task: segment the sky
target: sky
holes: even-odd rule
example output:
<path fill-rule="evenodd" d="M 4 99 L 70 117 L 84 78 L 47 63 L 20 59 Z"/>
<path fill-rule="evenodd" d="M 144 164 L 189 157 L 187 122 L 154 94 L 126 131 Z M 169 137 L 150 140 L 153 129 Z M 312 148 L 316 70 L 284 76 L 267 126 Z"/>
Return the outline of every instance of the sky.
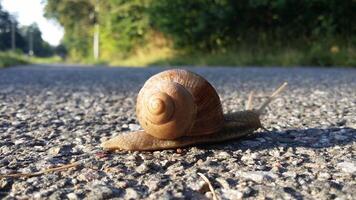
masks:
<path fill-rule="evenodd" d="M 45 19 L 43 15 L 44 13 L 44 5 L 43 0 L 0 0 L 0 2 L 3 8 L 16 17 L 20 24 L 21 25 L 29 25 L 33 23 L 37 23 L 42 33 L 42 38 L 46 41 L 52 45 L 57 45 L 59 44 L 64 32 L 62 27 L 57 23 L 52 20 Z"/>

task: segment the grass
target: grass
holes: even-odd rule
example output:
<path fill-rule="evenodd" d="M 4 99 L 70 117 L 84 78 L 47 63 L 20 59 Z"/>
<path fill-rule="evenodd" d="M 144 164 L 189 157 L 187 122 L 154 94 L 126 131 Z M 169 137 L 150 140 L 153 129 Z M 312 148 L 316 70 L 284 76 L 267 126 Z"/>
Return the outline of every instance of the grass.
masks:
<path fill-rule="evenodd" d="M 5 67 L 13 66 L 17 65 L 30 64 L 38 64 L 53 63 L 57 63 L 62 62 L 62 59 L 58 56 L 48 57 L 42 58 L 44 57 L 30 57 L 24 54 L 16 52 L 8 51 L 4 52 L 0 52 L 0 68 Z"/>
<path fill-rule="evenodd" d="M 89 64 L 97 66 L 107 65 L 114 66 L 174 66 L 180 66 L 184 65 L 193 66 L 345 66 L 356 67 L 356 38 L 352 42 L 332 39 L 330 40 L 324 39 L 307 45 L 302 42 L 296 42 L 292 45 L 288 45 L 279 43 L 267 44 L 254 46 L 246 43 L 230 49 L 220 49 L 219 51 L 211 52 L 188 50 L 176 50 L 172 48 L 169 42 L 160 40 L 156 38 L 152 43 L 139 47 L 130 54 L 124 57 L 118 53 L 107 52 L 108 56 L 96 62 L 91 58 L 66 60 L 67 63 L 76 63 Z M 47 58 L 29 57 L 25 55 L 13 52 L 0 52 L 0 67 L 32 63 L 42 64 L 45 63 L 59 63 L 64 62 L 59 56 Z"/>
<path fill-rule="evenodd" d="M 113 59 L 107 60 L 107 64 L 114 66 L 179 66 L 183 65 L 196 66 L 349 66 L 356 67 L 356 46 L 352 45 L 348 42 L 344 42 L 332 40 L 319 40 L 321 41 L 311 43 L 308 46 L 301 42 L 297 42 L 293 45 L 277 44 L 268 44 L 256 46 L 247 44 L 243 44 L 237 47 L 228 49 L 222 49 L 216 52 L 190 51 L 182 51 L 175 50 L 166 46 L 158 46 L 150 45 L 137 50 L 129 56 L 122 58 L 119 56 L 112 56 Z"/>
<path fill-rule="evenodd" d="M 151 63 L 147 63 L 147 65 L 156 66 L 169 65 L 167 66 L 176 65 L 183 65 L 206 66 L 356 66 L 356 55 L 352 52 L 356 51 L 347 52 L 349 51 L 335 53 L 329 52 L 315 52 L 312 50 L 307 52 L 295 49 L 280 49 L 275 51 L 261 50 L 257 51 L 241 50 L 230 50 L 225 52 L 211 53 L 198 52 L 178 54 L 178 55 L 172 57 L 161 59 Z"/>
<path fill-rule="evenodd" d="M 57 56 L 53 56 L 49 57 L 28 57 L 28 59 L 30 63 L 41 64 L 59 63 L 63 62 L 63 59 L 61 57 Z"/>
<path fill-rule="evenodd" d="M 29 63 L 28 59 L 24 55 L 13 52 L 0 52 L 0 68 L 2 67 L 6 67 L 16 65 L 25 64 Z"/>
<path fill-rule="evenodd" d="M 169 62 L 173 61 L 177 53 L 176 51 L 168 47 L 157 48 L 147 47 L 149 48 L 144 48 L 136 50 L 135 53 L 129 56 L 119 59 L 115 59 L 111 61 L 108 62 L 110 66 L 127 66 L 142 67 L 146 66 L 155 65 L 157 62 L 164 61 L 164 62 L 169 61 Z M 166 63 L 159 63 L 162 65 L 166 65 Z"/>

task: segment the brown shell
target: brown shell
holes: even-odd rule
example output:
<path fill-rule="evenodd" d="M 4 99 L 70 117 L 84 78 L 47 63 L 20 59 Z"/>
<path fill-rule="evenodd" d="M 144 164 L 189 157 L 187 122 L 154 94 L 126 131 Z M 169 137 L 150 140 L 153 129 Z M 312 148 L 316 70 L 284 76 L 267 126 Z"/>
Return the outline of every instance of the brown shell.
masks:
<path fill-rule="evenodd" d="M 148 133 L 156 137 L 163 139 L 173 139 L 185 135 L 193 136 L 210 134 L 216 132 L 222 128 L 223 124 L 223 113 L 221 103 L 218 95 L 210 83 L 200 76 L 190 71 L 179 69 L 173 69 L 164 71 L 155 75 L 148 79 L 139 93 L 137 98 L 136 113 L 139 121 L 144 130 Z M 159 115 L 170 116 L 166 118 L 160 117 L 156 117 L 148 119 L 152 113 L 146 113 L 151 108 L 147 108 L 147 104 L 153 105 L 154 108 L 159 107 L 161 101 L 149 100 L 153 96 L 165 99 L 171 97 L 173 102 L 173 114 L 169 113 L 163 113 Z M 168 99 L 168 103 L 162 105 L 171 113 L 171 104 Z M 162 113 L 156 111 L 153 113 Z M 167 98 L 165 94 L 169 95 Z"/>

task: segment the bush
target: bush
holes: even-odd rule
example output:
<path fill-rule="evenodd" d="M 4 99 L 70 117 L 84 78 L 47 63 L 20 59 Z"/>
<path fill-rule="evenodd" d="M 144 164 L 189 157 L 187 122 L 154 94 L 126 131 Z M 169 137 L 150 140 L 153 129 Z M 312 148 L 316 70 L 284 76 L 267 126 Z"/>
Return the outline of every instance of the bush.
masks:
<path fill-rule="evenodd" d="M 0 52 L 0 67 L 4 67 L 28 63 L 28 62 L 25 57 L 21 54 L 13 52 Z"/>
<path fill-rule="evenodd" d="M 353 25 L 356 18 L 356 1 L 350 0 L 339 1 L 335 0 L 245 0 L 238 1 L 228 0 L 198 0 L 194 1 L 186 0 L 177 0 L 173 1 L 165 0 L 154 0 L 151 5 L 150 20 L 154 27 L 171 37 L 174 41 L 177 47 L 182 47 L 199 48 L 205 50 L 210 50 L 227 46 L 236 45 L 242 42 L 261 43 L 267 43 L 274 40 L 286 42 L 297 39 L 303 39 L 306 41 L 312 41 L 322 37 L 328 37 L 336 35 L 353 36 L 356 34 L 356 26 Z"/>

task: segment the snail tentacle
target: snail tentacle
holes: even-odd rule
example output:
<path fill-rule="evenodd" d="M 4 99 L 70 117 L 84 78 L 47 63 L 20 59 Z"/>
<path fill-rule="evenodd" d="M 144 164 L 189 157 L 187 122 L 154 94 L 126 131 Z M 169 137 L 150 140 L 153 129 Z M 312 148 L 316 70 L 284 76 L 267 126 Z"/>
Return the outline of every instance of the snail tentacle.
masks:
<path fill-rule="evenodd" d="M 288 84 L 287 82 L 284 82 L 281 86 L 274 91 L 268 98 L 260 107 L 257 111 L 258 113 L 262 114 L 264 110 L 269 104 L 271 102 L 275 99 L 275 97 L 285 89 Z"/>
<path fill-rule="evenodd" d="M 253 101 L 254 91 L 251 91 L 249 95 L 247 104 L 246 105 L 246 110 L 252 110 L 253 108 Z"/>

